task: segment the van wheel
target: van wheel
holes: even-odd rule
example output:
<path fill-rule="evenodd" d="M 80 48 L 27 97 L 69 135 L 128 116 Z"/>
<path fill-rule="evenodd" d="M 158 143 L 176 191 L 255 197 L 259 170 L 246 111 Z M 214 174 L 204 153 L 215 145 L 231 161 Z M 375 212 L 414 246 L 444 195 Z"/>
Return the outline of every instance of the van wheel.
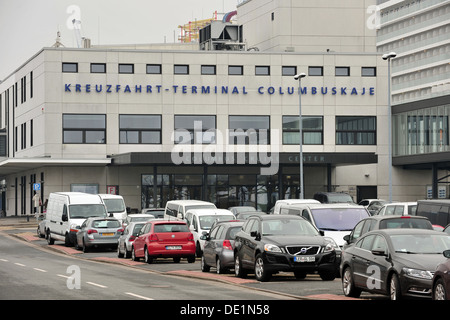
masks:
<path fill-rule="evenodd" d="M 199 241 L 198 243 L 197 241 L 196 250 L 196 256 L 200 258 L 201 256 L 202 258 L 202 251 L 200 245 Z"/>
<path fill-rule="evenodd" d="M 72 246 L 69 235 L 67 232 L 65 235 L 65 246 L 68 247 Z"/>
<path fill-rule="evenodd" d="M 50 230 L 47 230 L 46 236 L 48 245 L 53 245 L 54 243 L 54 239 L 51 238 Z"/>

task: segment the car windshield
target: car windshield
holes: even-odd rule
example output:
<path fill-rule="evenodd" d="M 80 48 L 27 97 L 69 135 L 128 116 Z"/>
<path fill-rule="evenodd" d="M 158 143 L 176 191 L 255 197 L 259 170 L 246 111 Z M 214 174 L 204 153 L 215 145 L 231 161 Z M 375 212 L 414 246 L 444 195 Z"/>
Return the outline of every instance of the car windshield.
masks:
<path fill-rule="evenodd" d="M 157 233 L 176 232 L 189 232 L 189 230 L 186 224 L 177 224 L 172 223 L 168 224 L 156 224 L 154 227 L 154 232 Z"/>
<path fill-rule="evenodd" d="M 94 222 L 93 220 L 92 227 L 95 228 L 119 228 L 120 226 L 120 224 L 118 220 L 95 220 Z"/>
<path fill-rule="evenodd" d="M 380 221 L 379 228 L 380 229 L 404 228 L 411 228 L 426 229 L 433 230 L 433 228 L 431 224 L 428 220 L 422 219 L 406 218 L 402 218 L 398 217 L 400 218 L 388 219 Z"/>
<path fill-rule="evenodd" d="M 74 205 L 69 205 L 69 208 L 70 218 L 75 219 L 85 219 L 89 217 L 105 217 L 106 213 L 105 206 L 101 204 L 72 204 Z"/>
<path fill-rule="evenodd" d="M 125 205 L 123 200 L 121 199 L 105 199 L 103 200 L 106 206 L 109 213 L 125 212 Z"/>
<path fill-rule="evenodd" d="M 416 235 L 418 234 L 410 235 L 392 235 L 391 239 L 395 252 L 413 254 L 442 254 L 442 252 L 450 248 L 450 235 L 443 233 L 442 234 L 436 233 L 438 234 Z"/>
<path fill-rule="evenodd" d="M 354 207 L 354 208 L 349 207 L 349 208 L 319 208 L 311 210 L 317 228 L 322 230 L 339 231 L 351 231 L 359 221 L 363 219 L 368 217 L 367 211 L 363 208 Z"/>
<path fill-rule="evenodd" d="M 206 216 L 199 216 L 200 228 L 203 230 L 209 230 L 214 222 L 217 221 L 225 221 L 234 219 L 234 216 L 230 215 L 208 215 Z"/>
<path fill-rule="evenodd" d="M 309 235 L 313 236 L 318 234 L 317 230 L 306 220 L 292 219 L 278 219 L 272 220 L 266 220 L 262 222 L 262 235 L 264 236 L 277 235 L 281 236 L 304 235 Z"/>
<path fill-rule="evenodd" d="M 149 220 L 154 219 L 154 217 L 144 216 L 142 217 L 129 217 L 130 219 L 130 221 L 135 222 L 140 222 L 144 221 L 144 222 Z"/>
<path fill-rule="evenodd" d="M 354 203 L 354 202 L 351 196 L 344 194 L 334 194 L 332 195 L 328 195 L 328 203 Z"/>

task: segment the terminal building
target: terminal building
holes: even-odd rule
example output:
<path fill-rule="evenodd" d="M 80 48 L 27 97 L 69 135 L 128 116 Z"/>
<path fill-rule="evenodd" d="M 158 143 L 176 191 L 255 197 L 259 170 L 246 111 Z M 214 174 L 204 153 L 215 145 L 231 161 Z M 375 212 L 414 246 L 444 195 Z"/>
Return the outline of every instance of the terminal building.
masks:
<path fill-rule="evenodd" d="M 303 0 L 287 5 L 285 1 L 247 0 L 237 5 L 236 22 L 214 22 L 194 51 L 191 44 L 179 46 L 150 45 L 133 47 L 93 46 L 82 48 L 46 47 L 31 57 L 0 83 L 0 175 L 2 180 L 2 208 L 7 215 L 34 213 L 32 196 L 36 191 L 44 203 L 50 192 L 77 191 L 121 194 L 128 206 L 138 211 L 147 207 L 163 207 L 169 199 L 199 199 L 213 202 L 220 208 L 251 204 L 264 211 L 269 210 L 277 199 L 299 198 L 299 173 L 300 157 L 299 110 L 301 105 L 305 199 L 320 191 L 340 191 L 349 193 L 357 201 L 364 198 L 388 198 L 388 67 L 377 47 L 377 30 L 366 27 L 367 5 L 375 1 L 339 1 L 323 1 L 312 7 L 310 1 Z M 394 200 L 413 200 L 425 198 L 427 186 L 432 180 L 428 169 L 409 170 L 400 166 L 393 172 Z M 307 74 L 300 82 L 293 77 L 300 73 Z"/>

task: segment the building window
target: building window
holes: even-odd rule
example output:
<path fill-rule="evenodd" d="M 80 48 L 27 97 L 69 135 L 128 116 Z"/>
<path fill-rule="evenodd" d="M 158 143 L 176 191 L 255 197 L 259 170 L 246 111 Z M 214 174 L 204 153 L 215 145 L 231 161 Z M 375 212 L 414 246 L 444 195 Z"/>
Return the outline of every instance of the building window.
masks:
<path fill-rule="evenodd" d="M 161 64 L 147 64 L 146 67 L 146 73 L 149 74 L 160 74 L 162 73 L 161 69 L 162 70 Z"/>
<path fill-rule="evenodd" d="M 319 66 L 310 66 L 308 69 L 308 75 L 311 76 L 323 76 L 323 67 Z"/>
<path fill-rule="evenodd" d="M 282 66 L 282 76 L 295 76 L 297 73 L 297 67 L 295 66 Z"/>
<path fill-rule="evenodd" d="M 256 66 L 255 69 L 255 75 L 259 75 L 266 76 L 270 75 L 270 66 Z"/>
<path fill-rule="evenodd" d="M 350 67 L 335 67 L 335 76 L 350 76 Z"/>
<path fill-rule="evenodd" d="M 303 144 L 312 145 L 323 145 L 323 117 L 319 116 L 302 116 L 302 122 Z M 299 116 L 283 116 L 283 144 L 288 144 L 299 145 Z"/>
<path fill-rule="evenodd" d="M 376 67 L 362 67 L 361 72 L 361 76 L 372 77 L 376 77 Z"/>
<path fill-rule="evenodd" d="M 175 128 L 174 143 L 177 144 L 212 144 L 216 142 L 216 116 L 210 115 L 212 116 L 206 115 L 202 116 L 192 115 L 176 115 L 174 119 L 174 130 Z"/>
<path fill-rule="evenodd" d="M 30 74 L 30 98 L 33 98 L 33 71 L 31 71 Z"/>
<path fill-rule="evenodd" d="M 121 144 L 161 144 L 161 115 L 144 115 L 119 115 L 120 141 Z"/>
<path fill-rule="evenodd" d="M 106 144 L 106 115 L 98 114 L 63 114 L 63 143 L 70 144 Z"/>
<path fill-rule="evenodd" d="M 104 63 L 91 63 L 90 68 L 90 72 L 93 73 L 106 73 L 106 64 Z"/>
<path fill-rule="evenodd" d="M 201 74 L 204 75 L 216 75 L 216 66 L 214 65 L 202 65 L 201 68 Z"/>
<path fill-rule="evenodd" d="M 233 65 L 232 66 L 228 66 L 228 74 L 231 75 L 243 75 L 243 66 Z"/>
<path fill-rule="evenodd" d="M 376 117 L 372 116 L 365 117 L 363 116 L 337 116 L 336 119 L 336 145 L 376 145 Z"/>
<path fill-rule="evenodd" d="M 178 74 L 185 75 L 189 74 L 189 65 L 174 65 L 174 74 Z"/>
<path fill-rule="evenodd" d="M 134 74 L 134 64 L 119 64 L 118 68 L 118 72 L 122 74 Z"/>
<path fill-rule="evenodd" d="M 248 145 L 256 145 L 254 144 L 266 145 L 270 144 L 270 116 L 229 116 L 229 144 L 235 145 L 239 145 L 243 144 Z"/>
<path fill-rule="evenodd" d="M 63 61 L 62 66 L 62 72 L 73 73 L 77 73 L 78 71 L 78 63 L 64 63 Z"/>

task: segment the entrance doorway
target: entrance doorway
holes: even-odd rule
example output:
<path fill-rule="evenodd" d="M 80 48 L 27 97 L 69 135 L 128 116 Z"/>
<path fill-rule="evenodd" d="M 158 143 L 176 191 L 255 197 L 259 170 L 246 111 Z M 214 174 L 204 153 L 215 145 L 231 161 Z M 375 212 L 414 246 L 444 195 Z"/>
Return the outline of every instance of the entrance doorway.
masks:
<path fill-rule="evenodd" d="M 357 186 L 357 203 L 358 203 L 363 199 L 378 199 L 377 186 Z"/>

